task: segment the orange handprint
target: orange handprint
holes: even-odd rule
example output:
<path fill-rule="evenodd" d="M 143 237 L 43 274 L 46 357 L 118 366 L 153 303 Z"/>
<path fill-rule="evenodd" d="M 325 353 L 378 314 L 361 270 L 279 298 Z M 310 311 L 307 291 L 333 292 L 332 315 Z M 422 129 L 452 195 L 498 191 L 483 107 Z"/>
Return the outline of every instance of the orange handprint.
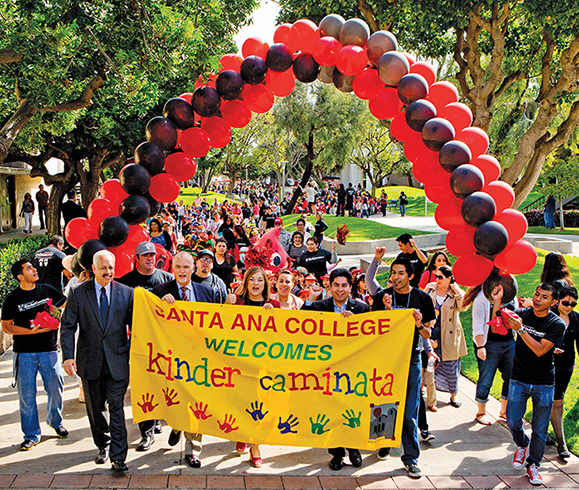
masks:
<path fill-rule="evenodd" d="M 155 396 L 149 393 L 147 393 L 142 395 L 142 403 L 137 403 L 138 406 L 142 409 L 145 414 L 153 411 L 159 404 L 153 404 L 154 397 Z"/>
<path fill-rule="evenodd" d="M 178 393 L 173 389 L 166 388 L 162 390 L 162 391 L 165 397 L 165 401 L 167 406 L 168 407 L 179 404 L 181 402 L 175 400 L 178 395 Z"/>
<path fill-rule="evenodd" d="M 222 423 L 218 421 L 218 424 L 221 430 L 226 434 L 235 430 L 238 430 L 238 427 L 233 427 L 233 423 L 234 425 L 236 421 L 232 414 L 226 414 L 223 423 Z"/>
<path fill-rule="evenodd" d="M 194 408 L 190 406 L 189 407 L 189 408 L 193 413 L 197 419 L 205 420 L 212 416 L 210 413 L 210 415 L 206 414 L 206 409 L 207 411 L 208 406 L 206 403 L 204 408 L 203 403 L 197 402 Z"/>

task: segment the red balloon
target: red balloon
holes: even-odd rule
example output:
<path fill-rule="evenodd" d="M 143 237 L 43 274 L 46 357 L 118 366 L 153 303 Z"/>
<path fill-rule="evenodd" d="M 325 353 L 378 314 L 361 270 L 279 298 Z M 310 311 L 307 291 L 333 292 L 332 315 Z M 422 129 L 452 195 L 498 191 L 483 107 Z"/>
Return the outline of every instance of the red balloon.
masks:
<path fill-rule="evenodd" d="M 115 277 L 119 278 L 130 272 L 134 269 L 134 254 L 127 253 L 123 243 L 123 246 L 117 247 L 112 247 L 108 249 L 114 254 L 115 258 Z"/>
<path fill-rule="evenodd" d="M 533 245 L 523 240 L 519 240 L 513 244 L 509 246 L 494 259 L 494 265 L 502 271 L 506 271 L 512 274 L 523 274 L 530 271 L 535 266 L 537 259 L 537 251 Z"/>
<path fill-rule="evenodd" d="M 183 182 L 191 179 L 195 175 L 197 164 L 194 158 L 185 153 L 177 152 L 179 153 L 174 153 L 166 157 L 165 162 L 165 171 L 175 177 L 178 181 Z"/>
<path fill-rule="evenodd" d="M 333 37 L 329 36 L 324 36 L 317 40 L 311 49 L 312 54 L 317 63 L 323 66 L 331 66 L 336 64 L 336 55 L 342 48 L 341 42 Z"/>
<path fill-rule="evenodd" d="M 239 73 L 240 71 L 242 59 L 240 56 L 233 54 L 226 54 L 221 57 L 220 60 L 221 69 L 219 71 L 229 70 L 233 70 Z"/>
<path fill-rule="evenodd" d="M 381 120 L 391 119 L 399 113 L 403 107 L 403 105 L 398 96 L 396 89 L 392 87 L 386 87 L 379 91 L 370 99 L 369 106 L 370 112 L 377 118 Z"/>
<path fill-rule="evenodd" d="M 482 154 L 476 158 L 471 160 L 470 164 L 474 165 L 480 169 L 483 173 L 485 181 L 487 184 L 496 180 L 499 178 L 501 172 L 501 168 L 500 164 L 496 158 L 490 155 L 486 154 Z"/>
<path fill-rule="evenodd" d="M 423 155 L 421 155 L 417 158 L 412 167 L 412 171 L 415 178 L 420 182 L 424 184 L 429 180 L 432 175 L 438 172 L 443 170 L 438 160 L 438 156 L 435 152 L 430 152 Z M 434 155 L 429 154 L 434 153 Z"/>
<path fill-rule="evenodd" d="M 425 184 L 425 193 L 429 200 L 436 203 L 441 203 L 448 199 L 455 199 L 454 193 L 452 191 L 450 185 L 450 180 L 451 174 L 444 171 L 434 173 Z"/>
<path fill-rule="evenodd" d="M 366 100 L 370 99 L 381 89 L 385 88 L 385 84 L 379 78 L 377 70 L 372 68 L 368 68 L 355 77 L 352 84 L 354 93 L 361 99 Z"/>
<path fill-rule="evenodd" d="M 184 152 L 196 158 L 202 157 L 206 155 L 210 148 L 209 137 L 206 131 L 196 127 L 185 130 L 182 134 L 181 139 L 181 147 Z"/>
<path fill-rule="evenodd" d="M 441 117 L 449 121 L 453 126 L 457 134 L 463 129 L 470 126 L 473 121 L 473 115 L 471 109 L 465 104 L 458 102 L 455 102 L 447 104 L 438 111 L 437 117 Z"/>
<path fill-rule="evenodd" d="M 179 95 L 179 98 L 185 99 L 189 104 L 192 104 L 192 99 L 193 93 L 189 92 L 185 92 L 187 93 L 181 93 L 183 94 Z"/>
<path fill-rule="evenodd" d="M 458 258 L 453 267 L 453 275 L 456 281 L 460 284 L 467 287 L 472 287 L 480 285 L 487 279 L 493 268 L 493 262 L 486 258 L 475 254 L 470 254 L 468 255 L 464 255 Z"/>
<path fill-rule="evenodd" d="M 419 138 L 422 140 L 420 133 L 411 129 L 408 125 L 406 121 L 405 113 L 401 112 L 392 119 L 390 126 L 390 132 L 393 137 L 399 141 L 407 141 L 411 139 Z M 354 82 L 355 84 L 356 80 L 355 78 Z"/>
<path fill-rule="evenodd" d="M 232 100 L 228 101 L 223 101 L 221 105 L 221 114 L 226 123 L 235 128 L 242 128 L 246 126 L 251 119 L 251 111 L 243 101 L 237 100 Z"/>
<path fill-rule="evenodd" d="M 118 206 L 114 210 L 111 202 L 107 199 L 102 198 L 98 198 L 93 200 L 88 207 L 87 212 L 88 219 L 95 225 L 98 225 L 103 220 L 108 217 L 118 215 Z"/>
<path fill-rule="evenodd" d="M 483 129 L 476 127 L 467 127 L 458 133 L 455 139 L 464 142 L 470 148 L 473 159 L 486 152 L 490 143 L 488 135 Z"/>
<path fill-rule="evenodd" d="M 261 38 L 257 37 L 250 37 L 245 40 L 242 46 L 242 54 L 244 58 L 246 58 L 253 55 L 258 56 L 265 60 L 269 47 L 268 43 L 264 42 Z"/>
<path fill-rule="evenodd" d="M 438 157 L 438 152 L 428 149 L 419 135 L 418 137 L 407 140 L 406 144 L 404 146 L 404 153 L 407 159 L 411 162 L 416 162 L 419 157 L 423 156 L 434 157 L 434 156 Z"/>
<path fill-rule="evenodd" d="M 230 126 L 220 117 L 212 117 L 208 118 L 203 118 L 201 122 L 201 129 L 208 133 L 210 146 L 214 148 L 223 148 L 231 141 L 232 133 Z"/>
<path fill-rule="evenodd" d="M 466 225 L 456 227 L 450 230 L 445 239 L 445 243 L 449 253 L 458 257 L 463 255 L 476 254 L 476 248 L 474 245 L 474 234 L 477 228 L 464 224 Z"/>
<path fill-rule="evenodd" d="M 282 97 L 289 96 L 295 87 L 295 79 L 292 68 L 283 72 L 276 72 L 269 69 L 266 78 L 265 83 L 272 91 L 275 96 Z"/>
<path fill-rule="evenodd" d="M 422 61 L 418 61 L 410 65 L 410 73 L 416 73 L 422 75 L 427 81 L 430 86 L 436 82 L 436 70 L 433 65 L 427 62 Z"/>
<path fill-rule="evenodd" d="M 273 40 L 274 38 L 274 44 L 281 43 L 285 44 L 292 53 L 294 53 L 297 51 L 297 47 L 295 45 L 290 39 L 289 35 L 291 30 L 292 24 L 286 23 L 277 27 L 274 33 Z"/>
<path fill-rule="evenodd" d="M 167 173 L 156 174 L 151 179 L 150 195 L 156 200 L 162 203 L 167 203 L 175 201 L 178 197 L 180 192 L 180 185 L 175 177 Z"/>
<path fill-rule="evenodd" d="M 458 101 L 459 95 L 457 88 L 452 83 L 445 81 L 442 81 L 431 84 L 427 100 L 431 101 L 439 111 L 447 105 Z"/>
<path fill-rule="evenodd" d="M 497 210 L 496 209 L 496 214 L 500 213 L 504 210 L 511 207 L 514 203 L 515 195 L 514 191 L 510 185 L 502 181 L 494 181 L 485 186 L 482 191 L 485 192 L 491 196 L 495 202 Z"/>
<path fill-rule="evenodd" d="M 120 204 L 129 194 L 124 191 L 122 187 L 119 179 L 109 179 L 103 183 L 100 189 L 100 197 L 108 200 L 111 204 L 112 209 L 117 209 Z"/>
<path fill-rule="evenodd" d="M 129 225 L 129 236 L 125 242 L 122 246 L 128 253 L 135 253 L 137 246 L 142 242 L 150 240 L 149 234 L 142 226 L 138 225 Z"/>
<path fill-rule="evenodd" d="M 210 87 L 215 89 L 217 76 L 215 73 L 210 73 L 208 76 L 200 75 L 194 85 L 194 90 L 195 90 L 200 87 L 205 86 L 210 86 Z"/>
<path fill-rule="evenodd" d="M 451 230 L 458 227 L 462 227 L 466 225 L 461 212 L 463 201 L 462 199 L 455 198 L 453 199 L 449 199 L 442 202 L 437 206 L 435 213 L 435 218 L 437 225 L 446 230 Z"/>
<path fill-rule="evenodd" d="M 289 39 L 292 44 L 296 46 L 298 50 L 305 52 L 311 52 L 312 47 L 320 37 L 319 29 L 315 23 L 307 19 L 300 19 L 293 24 L 289 33 Z"/>
<path fill-rule="evenodd" d="M 272 107 L 274 103 L 274 95 L 270 88 L 263 84 L 253 85 L 245 84 L 242 93 L 243 99 L 248 108 L 253 112 L 260 113 L 268 112 Z"/>
<path fill-rule="evenodd" d="M 368 59 L 365 49 L 359 46 L 351 45 L 342 47 L 336 55 L 336 68 L 343 74 L 347 76 L 354 76 L 363 72 L 368 63 Z"/>
<path fill-rule="evenodd" d="M 416 64 L 416 58 L 411 54 L 407 52 L 403 52 L 401 53 L 405 56 L 408 61 L 410 66 L 412 66 L 415 62 Z"/>
<path fill-rule="evenodd" d="M 98 226 L 94 226 L 87 218 L 74 218 L 66 224 L 65 233 L 65 238 L 73 247 L 77 249 L 85 242 L 91 239 L 98 238 L 97 234 Z"/>
<path fill-rule="evenodd" d="M 504 211 L 496 216 L 494 220 L 504 225 L 508 232 L 509 238 L 508 245 L 514 244 L 514 243 L 523 238 L 528 229 L 528 223 L 526 218 L 520 211 L 513 209 L 505 209 Z"/>

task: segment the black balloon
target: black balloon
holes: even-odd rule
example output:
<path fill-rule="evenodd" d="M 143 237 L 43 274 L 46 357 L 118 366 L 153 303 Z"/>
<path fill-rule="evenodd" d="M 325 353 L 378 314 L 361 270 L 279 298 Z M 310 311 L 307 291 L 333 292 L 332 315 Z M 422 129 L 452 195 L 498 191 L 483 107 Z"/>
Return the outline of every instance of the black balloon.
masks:
<path fill-rule="evenodd" d="M 206 117 L 212 117 L 220 113 L 221 99 L 219 94 L 216 89 L 208 86 L 197 87 L 193 94 L 192 101 L 192 106 L 195 112 L 201 116 Z"/>
<path fill-rule="evenodd" d="M 155 175 L 162 172 L 164 168 L 165 158 L 164 152 L 160 147 L 153 143 L 147 142 L 142 143 L 135 149 L 134 156 L 135 163 L 141 165 L 146 168 L 150 175 Z"/>
<path fill-rule="evenodd" d="M 502 304 L 508 304 L 516 297 L 518 286 L 516 279 L 514 276 L 504 271 L 500 271 L 495 267 L 483 284 L 483 291 L 486 298 L 492 303 L 492 292 L 496 286 L 501 285 L 503 288 Z"/>
<path fill-rule="evenodd" d="M 342 46 L 351 45 L 356 45 L 364 48 L 370 36 L 370 30 L 366 22 L 357 18 L 352 18 L 345 22 L 340 29 L 339 40 Z"/>
<path fill-rule="evenodd" d="M 321 66 L 318 76 L 318 79 L 323 83 L 328 84 L 333 83 L 333 74 L 335 69 L 335 65 L 331 65 L 333 66 Z"/>
<path fill-rule="evenodd" d="M 186 100 L 182 98 L 177 97 L 169 100 L 165 103 L 163 110 L 163 116 L 173 122 L 178 129 L 184 130 L 194 126 L 195 120 L 193 109 L 190 103 Z"/>
<path fill-rule="evenodd" d="M 119 216 L 125 220 L 130 225 L 138 224 L 148 218 L 151 210 L 148 200 L 144 197 L 139 195 L 130 195 L 122 201 L 119 207 Z"/>
<path fill-rule="evenodd" d="M 453 140 L 444 144 L 439 153 L 439 161 L 442 168 L 448 172 L 452 172 L 461 165 L 468 164 L 471 160 L 472 156 L 470 148 L 466 144 L 461 141 Z"/>
<path fill-rule="evenodd" d="M 316 80 L 317 77 L 320 70 L 320 65 L 316 62 L 311 54 L 307 53 L 301 53 L 295 59 L 292 67 L 295 77 L 299 80 L 304 83 L 310 83 Z"/>
<path fill-rule="evenodd" d="M 466 164 L 458 167 L 454 170 L 451 176 L 450 185 L 453 192 L 458 198 L 464 198 L 468 195 L 481 190 L 484 186 L 484 176 L 481 170 L 473 165 Z"/>
<path fill-rule="evenodd" d="M 422 130 L 422 138 L 426 147 L 434 151 L 440 151 L 444 144 L 453 139 L 455 135 L 455 131 L 454 128 L 450 122 L 442 118 L 433 118 L 426 122 Z"/>
<path fill-rule="evenodd" d="M 395 36 L 390 31 L 377 31 L 371 35 L 367 42 L 366 49 L 367 55 L 370 61 L 374 66 L 378 66 L 380 58 L 384 53 L 397 50 L 397 41 Z"/>
<path fill-rule="evenodd" d="M 100 240 L 92 239 L 94 240 L 88 240 L 82 244 L 79 248 L 77 252 L 78 261 L 85 270 L 92 271 L 93 257 L 95 253 L 101 250 L 108 250 L 108 247 Z"/>
<path fill-rule="evenodd" d="M 464 199 L 461 210 L 462 216 L 466 223 L 472 226 L 477 226 L 485 222 L 493 219 L 496 213 L 496 205 L 492 197 L 488 194 L 484 192 L 478 191 L 471 194 Z"/>
<path fill-rule="evenodd" d="M 144 166 L 136 164 L 128 164 L 122 168 L 119 174 L 119 179 L 123 188 L 127 193 L 132 195 L 135 194 L 141 195 L 147 192 L 149 189 L 151 181 L 151 176 Z"/>
<path fill-rule="evenodd" d="M 143 195 L 147 200 L 149 204 L 150 208 L 150 212 L 148 217 L 152 217 L 156 215 L 159 212 L 161 204 L 148 193 L 148 192 Z"/>
<path fill-rule="evenodd" d="M 345 20 L 342 16 L 335 14 L 330 14 L 323 18 L 319 25 L 320 35 L 321 37 L 328 36 L 334 37 L 335 39 L 339 39 L 340 32 L 341 28 L 345 22 Z"/>
<path fill-rule="evenodd" d="M 506 247 L 508 243 L 508 232 L 503 224 L 493 221 L 488 221 L 478 226 L 474 234 L 474 245 L 478 252 L 483 255 L 489 257 L 493 257 L 502 252 Z"/>
<path fill-rule="evenodd" d="M 427 96 L 429 88 L 428 83 L 422 75 L 418 74 L 409 74 L 404 76 L 403 76 L 397 86 L 398 96 L 403 103 L 408 104 L 417 100 L 423 99 Z"/>
<path fill-rule="evenodd" d="M 278 72 L 283 72 L 289 69 L 293 63 L 293 57 L 292 52 L 288 49 L 286 45 L 282 43 L 278 43 L 273 45 L 268 49 L 266 57 L 266 61 L 267 67 L 273 71 Z"/>
<path fill-rule="evenodd" d="M 238 98 L 241 94 L 244 84 L 243 79 L 239 73 L 233 70 L 223 70 L 218 76 L 216 80 L 216 89 L 224 100 L 233 100 Z"/>
<path fill-rule="evenodd" d="M 164 117 L 158 116 L 153 118 L 147 123 L 145 131 L 147 141 L 155 144 L 163 150 L 169 150 L 175 147 L 177 140 L 177 130 L 175 125 Z"/>
<path fill-rule="evenodd" d="M 127 239 L 129 235 L 129 226 L 125 220 L 118 216 L 112 216 L 104 219 L 99 226 L 99 238 L 106 246 L 115 247 L 122 245 Z"/>
<path fill-rule="evenodd" d="M 382 54 L 378 63 L 378 73 L 379 77 L 386 85 L 397 86 L 402 78 L 408 74 L 409 74 L 410 65 L 408 59 L 401 53 L 393 51 Z"/>
<path fill-rule="evenodd" d="M 268 68 L 265 60 L 259 56 L 253 55 L 244 59 L 241 64 L 240 73 L 245 83 L 252 85 L 256 85 L 262 83 L 266 77 Z"/>
<path fill-rule="evenodd" d="M 333 82 L 336 88 L 344 93 L 348 93 L 353 91 L 353 85 L 354 76 L 347 76 L 343 74 L 336 68 L 333 73 Z"/>
<path fill-rule="evenodd" d="M 420 99 L 409 104 L 405 112 L 405 118 L 408 125 L 413 131 L 421 131 L 428 120 L 435 118 L 437 113 L 435 106 L 430 102 L 424 99 Z"/>

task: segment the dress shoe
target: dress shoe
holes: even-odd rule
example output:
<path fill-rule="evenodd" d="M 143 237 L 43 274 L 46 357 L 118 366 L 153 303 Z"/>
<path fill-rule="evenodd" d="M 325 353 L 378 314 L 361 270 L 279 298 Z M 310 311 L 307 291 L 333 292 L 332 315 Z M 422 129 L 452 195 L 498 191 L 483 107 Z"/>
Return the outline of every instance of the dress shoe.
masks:
<path fill-rule="evenodd" d="M 155 440 L 153 436 L 149 436 L 145 435 L 146 436 L 143 436 L 136 449 L 136 451 L 143 452 L 148 451 L 151 447 Z"/>
<path fill-rule="evenodd" d="M 333 456 L 329 463 L 329 468 L 334 471 L 338 471 L 342 469 L 343 467 L 343 458 L 339 456 Z"/>
<path fill-rule="evenodd" d="M 95 459 L 95 463 L 98 464 L 105 464 L 105 463 L 109 458 L 109 450 L 108 448 L 104 448 L 99 451 L 98 455 Z"/>
<path fill-rule="evenodd" d="M 349 450 L 349 458 L 350 462 L 353 466 L 357 468 L 361 466 L 362 464 L 362 458 L 359 450 L 355 449 L 351 449 L 353 450 Z"/>
<path fill-rule="evenodd" d="M 54 429 L 58 437 L 62 439 L 67 438 L 69 435 L 69 433 L 66 428 L 63 427 L 65 426 L 59 426 L 61 427 L 57 428 Z"/>
<path fill-rule="evenodd" d="M 161 434 L 163 431 L 163 427 L 160 421 L 158 419 L 155 423 L 154 429 L 154 433 L 157 434 Z"/>
<path fill-rule="evenodd" d="M 195 455 L 185 455 L 185 460 L 189 466 L 196 469 L 201 467 L 201 462 L 199 458 Z"/>
<path fill-rule="evenodd" d="M 111 468 L 115 471 L 118 472 L 125 472 L 129 470 L 129 468 L 124 461 L 114 461 L 110 464 L 112 464 Z"/>
<path fill-rule="evenodd" d="M 179 443 L 181 436 L 181 431 L 177 431 L 173 429 L 172 429 L 169 435 L 168 442 L 169 446 L 173 447 Z"/>

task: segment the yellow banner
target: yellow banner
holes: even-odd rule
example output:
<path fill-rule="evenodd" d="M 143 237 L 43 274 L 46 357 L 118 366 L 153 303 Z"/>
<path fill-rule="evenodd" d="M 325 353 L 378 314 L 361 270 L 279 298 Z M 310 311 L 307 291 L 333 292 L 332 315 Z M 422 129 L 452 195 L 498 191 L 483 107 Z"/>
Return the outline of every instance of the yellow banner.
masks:
<path fill-rule="evenodd" d="M 162 418 L 174 429 L 213 435 L 240 442 L 298 446 L 329 447 L 342 446 L 365 449 L 400 445 L 403 414 L 414 325 L 411 310 L 382 311 L 343 318 L 340 314 L 186 302 L 166 303 L 140 287 L 135 292 L 130 364 L 133 422 Z"/>

